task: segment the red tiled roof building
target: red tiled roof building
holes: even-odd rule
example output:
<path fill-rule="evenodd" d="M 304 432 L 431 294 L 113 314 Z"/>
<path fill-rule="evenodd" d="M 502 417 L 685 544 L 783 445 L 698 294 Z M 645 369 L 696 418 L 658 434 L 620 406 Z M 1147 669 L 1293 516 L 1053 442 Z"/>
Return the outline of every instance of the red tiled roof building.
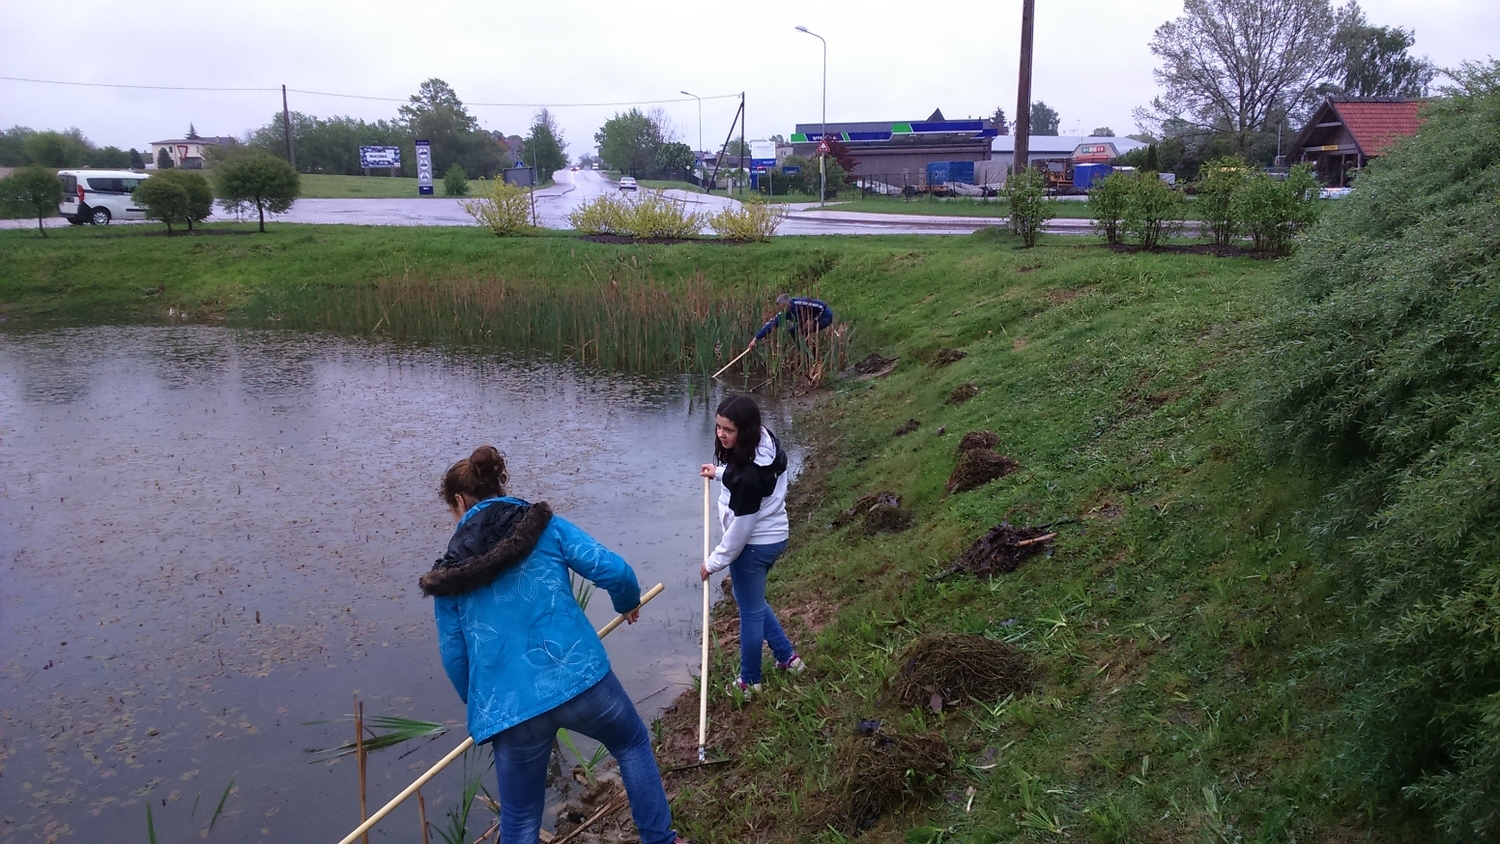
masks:
<path fill-rule="evenodd" d="M 1420 111 L 1423 100 L 1402 98 L 1329 98 L 1320 105 L 1298 137 L 1289 157 L 1291 163 L 1312 162 L 1317 179 L 1326 186 L 1346 187 L 1356 174 L 1370 159 L 1380 156 L 1398 139 L 1416 134 L 1422 122 Z"/>

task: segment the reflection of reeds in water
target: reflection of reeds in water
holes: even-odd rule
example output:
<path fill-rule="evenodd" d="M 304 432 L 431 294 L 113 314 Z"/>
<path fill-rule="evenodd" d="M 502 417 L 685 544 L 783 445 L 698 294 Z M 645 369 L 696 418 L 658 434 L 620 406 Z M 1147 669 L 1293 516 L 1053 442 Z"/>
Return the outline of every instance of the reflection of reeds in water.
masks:
<path fill-rule="evenodd" d="M 760 314 L 774 291 L 746 286 L 716 287 L 699 274 L 671 286 L 650 280 L 608 280 L 563 286 L 495 279 L 390 279 L 357 289 L 312 286 L 265 296 L 257 309 L 278 326 L 417 341 L 539 352 L 611 369 L 642 372 L 669 370 L 711 372 L 746 343 L 761 324 Z"/>

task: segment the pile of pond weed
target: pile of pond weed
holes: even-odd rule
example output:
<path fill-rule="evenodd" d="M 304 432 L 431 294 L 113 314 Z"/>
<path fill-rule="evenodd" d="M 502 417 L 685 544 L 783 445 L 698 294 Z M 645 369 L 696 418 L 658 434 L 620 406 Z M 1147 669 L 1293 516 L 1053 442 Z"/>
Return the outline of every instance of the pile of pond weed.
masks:
<path fill-rule="evenodd" d="M 1034 670 L 1028 657 L 1012 645 L 975 634 L 961 633 L 935 633 L 922 636 L 899 655 L 899 668 L 891 683 L 891 692 L 894 699 L 906 706 L 924 706 L 935 712 L 973 700 L 994 701 L 1009 695 L 1025 695 L 1033 689 Z"/>
<path fill-rule="evenodd" d="M 1051 553 L 1051 544 L 1056 534 L 1051 530 L 1052 524 L 1016 528 L 1006 521 L 991 528 L 964 551 L 948 568 L 928 578 L 933 581 L 961 572 L 982 576 L 1013 573 L 1025 559 L 1037 553 Z"/>
<path fill-rule="evenodd" d="M 999 453 L 995 449 L 999 442 L 999 436 L 989 431 L 974 431 L 965 434 L 960 441 L 956 464 L 945 485 L 946 493 L 951 494 L 971 490 L 1012 473 L 1019 468 L 1019 464 L 1012 458 Z"/>
<path fill-rule="evenodd" d="M 933 361 L 933 366 L 939 368 L 945 367 L 965 358 L 968 353 L 961 350 L 942 348 L 937 351 Z"/>
<path fill-rule="evenodd" d="M 828 796 L 825 822 L 846 835 L 854 836 L 874 825 L 886 811 L 898 809 L 911 799 L 919 799 L 938 792 L 944 777 L 953 768 L 954 755 L 945 738 L 935 731 L 912 735 L 887 734 L 877 729 L 867 734 L 862 729 L 858 735 L 839 742 L 833 750 L 834 766 L 840 773 Z"/>
<path fill-rule="evenodd" d="M 902 507 L 900 497 L 890 492 L 883 491 L 864 495 L 852 506 L 836 515 L 833 520 L 832 527 L 841 528 L 859 520 L 863 534 L 872 536 L 882 534 L 902 532 L 911 528 L 915 516 L 911 509 Z"/>
<path fill-rule="evenodd" d="M 967 382 L 953 389 L 947 398 L 945 403 L 949 405 L 960 405 L 976 397 L 979 393 L 978 386 L 971 382 Z"/>

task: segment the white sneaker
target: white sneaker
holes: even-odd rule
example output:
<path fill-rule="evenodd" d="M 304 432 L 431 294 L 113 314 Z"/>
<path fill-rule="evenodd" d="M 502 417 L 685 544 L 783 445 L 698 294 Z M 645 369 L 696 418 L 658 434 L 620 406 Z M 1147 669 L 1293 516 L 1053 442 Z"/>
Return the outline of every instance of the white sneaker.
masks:
<path fill-rule="evenodd" d="M 807 667 L 805 663 L 798 655 L 794 653 L 790 660 L 785 663 L 778 661 L 775 668 L 795 674 L 803 673 Z"/>

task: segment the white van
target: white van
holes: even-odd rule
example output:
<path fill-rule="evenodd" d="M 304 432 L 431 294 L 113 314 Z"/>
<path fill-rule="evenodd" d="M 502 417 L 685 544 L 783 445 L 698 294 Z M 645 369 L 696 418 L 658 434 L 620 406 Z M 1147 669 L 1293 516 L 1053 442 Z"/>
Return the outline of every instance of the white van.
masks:
<path fill-rule="evenodd" d="M 149 174 L 126 170 L 67 169 L 58 171 L 58 175 L 63 184 L 64 198 L 59 207 L 59 213 L 73 225 L 88 223 L 95 225 L 106 225 L 112 220 L 145 220 L 145 211 L 133 201 L 133 192 Z"/>

